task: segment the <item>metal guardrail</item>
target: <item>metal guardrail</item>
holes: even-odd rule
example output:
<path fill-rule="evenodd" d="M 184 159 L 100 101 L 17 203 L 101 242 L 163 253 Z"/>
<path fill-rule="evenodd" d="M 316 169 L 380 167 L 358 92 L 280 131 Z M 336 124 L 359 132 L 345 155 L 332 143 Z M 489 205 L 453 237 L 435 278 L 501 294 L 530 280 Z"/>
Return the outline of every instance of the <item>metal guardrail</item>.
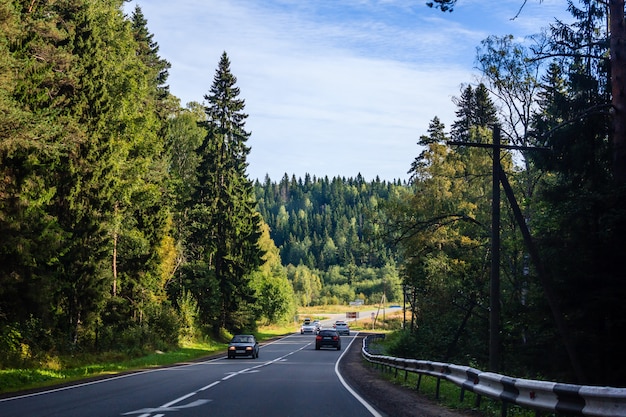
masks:
<path fill-rule="evenodd" d="M 369 362 L 407 372 L 432 376 L 440 380 L 450 381 L 461 388 L 461 400 L 465 390 L 473 392 L 478 395 L 477 400 L 482 396 L 501 401 L 503 405 L 502 414 L 506 416 L 506 404 L 514 404 L 527 409 L 572 415 L 606 417 L 626 417 L 626 388 L 619 388 L 595 386 L 587 386 L 514 378 L 489 372 L 484 372 L 470 367 L 430 361 L 398 358 L 370 353 L 369 348 L 370 339 L 384 337 L 384 335 L 369 335 L 363 339 L 362 356 Z"/>

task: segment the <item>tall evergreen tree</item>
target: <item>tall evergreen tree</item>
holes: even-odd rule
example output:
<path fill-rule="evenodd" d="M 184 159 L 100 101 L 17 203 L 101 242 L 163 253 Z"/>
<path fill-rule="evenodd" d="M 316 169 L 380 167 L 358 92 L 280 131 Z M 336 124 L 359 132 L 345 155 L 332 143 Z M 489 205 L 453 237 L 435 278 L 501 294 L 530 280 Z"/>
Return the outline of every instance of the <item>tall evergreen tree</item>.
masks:
<path fill-rule="evenodd" d="M 467 141 L 469 138 L 469 132 L 473 122 L 474 91 L 471 85 L 467 85 L 461 94 L 461 95 L 456 101 L 457 110 L 455 111 L 456 119 L 451 128 L 451 136 L 454 141 Z"/>
<path fill-rule="evenodd" d="M 209 306 L 213 328 L 216 332 L 219 328 L 240 329 L 253 325 L 254 316 L 249 306 L 254 300 L 253 290 L 250 286 L 250 273 L 261 265 L 263 252 L 259 247 L 258 242 L 261 235 L 260 216 L 256 210 L 252 185 L 246 174 L 247 163 L 246 159 L 250 151 L 246 143 L 250 135 L 245 129 L 244 100 L 239 98 L 240 91 L 236 84 L 236 77 L 231 73 L 229 57 L 223 52 L 209 94 L 205 95 L 207 120 L 206 124 L 207 134 L 198 151 L 201 159 L 198 169 L 198 183 L 192 196 L 193 205 L 192 212 L 194 229 L 190 241 L 199 260 L 206 266 L 217 287 L 210 290 L 218 304 Z"/>
<path fill-rule="evenodd" d="M 132 30 L 137 46 L 137 55 L 145 65 L 151 94 L 155 95 L 157 106 L 157 113 L 161 119 L 165 119 L 171 115 L 178 107 L 177 99 L 172 96 L 169 91 L 169 87 L 166 83 L 169 76 L 170 63 L 159 55 L 159 45 L 154 39 L 154 35 L 148 30 L 148 23 L 139 5 L 136 5 L 131 17 Z"/>
<path fill-rule="evenodd" d="M 116 197 L 112 232 L 114 257 L 113 262 L 114 296 L 118 297 L 114 304 L 125 303 L 132 307 L 126 319 L 140 321 L 155 300 L 162 301 L 164 282 L 168 277 L 162 267 L 161 254 L 174 251 L 171 247 L 163 252 L 163 245 L 171 246 L 170 225 L 173 208 L 170 202 L 175 201 L 163 190 L 167 190 L 168 172 L 165 157 L 165 141 L 164 134 L 168 113 L 169 94 L 165 85 L 169 63 L 158 56 L 158 45 L 154 42 L 140 9 L 136 8 L 132 18 L 126 25 L 128 39 L 131 43 L 131 56 L 124 63 L 127 71 L 133 74 L 133 79 L 124 79 L 127 88 L 126 95 L 130 100 L 126 104 L 128 117 L 123 120 L 124 144 L 127 149 L 127 163 L 122 163 L 119 169 L 120 187 Z M 118 280 L 122 285 L 121 292 L 117 287 Z"/>
<path fill-rule="evenodd" d="M 10 2 L 1 2 L 0 11 L 0 177 L 0 271 L 0 335 L 29 321 L 46 328 L 53 327 L 55 318 L 49 306 L 54 305 L 53 290 L 55 284 L 52 271 L 58 264 L 58 254 L 65 235 L 52 212 L 56 183 L 54 173 L 58 168 L 63 154 L 72 143 L 72 129 L 63 129 L 68 118 L 59 118 L 65 94 L 71 89 L 72 77 L 69 65 L 73 58 L 69 52 L 56 47 L 66 43 L 71 35 L 68 27 L 58 24 L 64 11 L 56 9 L 43 12 L 23 13 Z M 37 56 L 33 51 L 41 51 Z"/>
<path fill-rule="evenodd" d="M 497 114 L 495 106 L 493 102 L 489 96 L 489 92 L 484 84 L 480 83 L 475 89 L 470 84 L 463 90 L 460 98 L 455 100 L 457 107 L 456 114 L 457 118 L 451 128 L 451 136 L 454 141 L 468 141 L 471 134 L 471 128 L 486 128 L 498 122 Z"/>

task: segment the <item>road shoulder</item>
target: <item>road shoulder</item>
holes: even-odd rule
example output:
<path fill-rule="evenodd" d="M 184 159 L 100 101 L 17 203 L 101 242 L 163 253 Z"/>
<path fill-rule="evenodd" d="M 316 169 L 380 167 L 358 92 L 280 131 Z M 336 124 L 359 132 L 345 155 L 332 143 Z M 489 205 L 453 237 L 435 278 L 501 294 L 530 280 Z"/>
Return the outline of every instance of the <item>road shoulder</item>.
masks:
<path fill-rule="evenodd" d="M 445 408 L 422 396 L 415 390 L 397 385 L 385 380 L 377 369 L 366 365 L 361 355 L 362 340 L 365 334 L 361 333 L 350 346 L 348 351 L 342 358 L 339 364 L 339 370 L 343 378 L 350 386 L 355 391 L 386 417 L 412 417 L 416 416 L 427 417 L 475 417 L 479 414 L 464 413 Z"/>

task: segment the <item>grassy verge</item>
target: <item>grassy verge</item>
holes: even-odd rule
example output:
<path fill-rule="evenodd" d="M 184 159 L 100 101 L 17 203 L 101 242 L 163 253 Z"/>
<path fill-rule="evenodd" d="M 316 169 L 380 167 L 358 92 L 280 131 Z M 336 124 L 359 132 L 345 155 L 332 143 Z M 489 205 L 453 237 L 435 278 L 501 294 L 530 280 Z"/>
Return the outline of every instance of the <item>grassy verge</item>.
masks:
<path fill-rule="evenodd" d="M 82 354 L 52 358 L 38 368 L 18 369 L 0 369 L 0 393 L 14 392 L 36 388 L 48 387 L 94 377 L 117 374 L 129 371 L 169 365 L 193 360 L 225 350 L 225 344 L 205 343 L 185 346 L 178 349 L 166 352 L 156 352 L 140 357 L 130 357 L 126 354 L 117 352 L 107 352 L 99 354 Z"/>
<path fill-rule="evenodd" d="M 130 371 L 170 365 L 178 363 L 183 363 L 226 351 L 226 344 L 212 341 L 198 343 L 187 343 L 175 350 L 164 352 L 156 352 L 140 357 L 131 357 L 125 353 L 115 352 L 109 352 L 98 354 L 81 354 L 77 355 L 51 358 L 37 368 L 19 369 L 0 369 L 0 393 L 8 393 L 31 389 L 48 387 L 77 381 L 93 377 L 117 374 Z M 293 326 L 266 326 L 260 328 L 256 335 L 261 341 L 293 332 Z"/>

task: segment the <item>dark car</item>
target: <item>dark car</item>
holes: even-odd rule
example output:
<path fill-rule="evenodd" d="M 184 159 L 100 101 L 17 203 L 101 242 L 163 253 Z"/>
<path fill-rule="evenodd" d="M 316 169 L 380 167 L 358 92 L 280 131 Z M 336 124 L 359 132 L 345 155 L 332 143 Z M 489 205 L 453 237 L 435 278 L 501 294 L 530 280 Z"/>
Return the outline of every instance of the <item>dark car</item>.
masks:
<path fill-rule="evenodd" d="M 231 359 L 237 356 L 250 356 L 253 358 L 259 358 L 259 345 L 254 336 L 252 335 L 235 335 L 231 340 L 228 347 L 228 358 Z"/>
<path fill-rule="evenodd" d="M 341 350 L 341 341 L 339 333 L 334 329 L 321 329 L 318 333 L 316 337 L 315 349 L 318 350 L 324 347 L 329 347 L 336 348 L 336 350 Z"/>

